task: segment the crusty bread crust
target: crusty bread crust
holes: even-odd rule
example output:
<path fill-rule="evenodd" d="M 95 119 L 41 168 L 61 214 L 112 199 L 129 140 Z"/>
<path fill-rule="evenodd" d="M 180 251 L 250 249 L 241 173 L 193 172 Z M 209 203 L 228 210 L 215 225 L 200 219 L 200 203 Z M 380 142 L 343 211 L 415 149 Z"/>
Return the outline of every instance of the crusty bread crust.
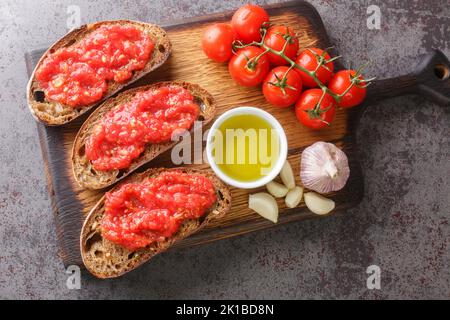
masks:
<path fill-rule="evenodd" d="M 200 109 L 200 114 L 198 120 L 202 122 L 203 127 L 212 120 L 215 114 L 216 104 L 214 98 L 204 89 L 198 85 L 185 82 L 162 82 L 132 89 L 125 91 L 114 98 L 109 99 L 96 109 L 83 124 L 75 138 L 72 153 L 72 166 L 75 179 L 81 187 L 92 189 L 100 189 L 108 187 L 128 175 L 141 166 L 155 158 L 160 154 L 174 146 L 178 142 L 172 141 L 156 144 L 148 144 L 142 154 L 132 162 L 131 166 L 127 169 L 121 170 L 99 171 L 95 170 L 85 154 L 85 141 L 90 135 L 95 126 L 107 112 L 117 106 L 127 102 L 134 97 L 136 93 L 163 86 L 171 85 L 180 86 L 190 91 L 199 105 Z"/>
<path fill-rule="evenodd" d="M 82 260 L 88 271 L 98 278 L 112 278 L 120 276 L 136 268 L 156 255 L 168 249 L 170 246 L 196 232 L 207 225 L 211 221 L 224 216 L 229 210 L 231 206 L 231 194 L 227 186 L 210 170 L 203 170 L 183 168 L 173 168 L 189 174 L 200 175 L 209 178 L 213 183 L 216 189 L 218 200 L 213 206 L 202 218 L 198 219 L 186 220 L 174 236 L 152 244 L 146 247 L 133 252 L 102 237 L 100 224 L 104 213 L 104 195 L 90 212 L 85 221 L 81 230 L 80 245 Z M 139 182 L 148 177 L 155 177 L 165 171 L 174 169 L 156 168 L 152 168 L 142 173 L 133 175 L 126 179 L 123 183 Z M 120 184 L 111 190 L 117 190 Z"/>
<path fill-rule="evenodd" d="M 37 64 L 30 78 L 27 88 L 27 99 L 29 108 L 33 116 L 39 121 L 49 126 L 60 125 L 67 123 L 77 118 L 119 91 L 126 86 L 154 70 L 163 64 L 167 59 L 171 52 L 171 44 L 165 31 L 159 26 L 152 24 L 127 20 L 115 20 L 111 21 L 105 21 L 84 25 L 70 32 L 50 47 L 43 55 Z M 98 102 L 79 108 L 75 108 L 55 102 L 50 102 L 45 99 L 44 91 L 40 86 L 35 76 L 36 70 L 40 67 L 47 56 L 60 48 L 72 46 L 78 42 L 87 35 L 101 26 L 108 25 L 118 25 L 132 25 L 148 33 L 154 42 L 155 46 L 152 55 L 144 68 L 139 71 L 135 71 L 131 79 L 124 83 L 108 82 L 108 89 L 103 98 Z"/>

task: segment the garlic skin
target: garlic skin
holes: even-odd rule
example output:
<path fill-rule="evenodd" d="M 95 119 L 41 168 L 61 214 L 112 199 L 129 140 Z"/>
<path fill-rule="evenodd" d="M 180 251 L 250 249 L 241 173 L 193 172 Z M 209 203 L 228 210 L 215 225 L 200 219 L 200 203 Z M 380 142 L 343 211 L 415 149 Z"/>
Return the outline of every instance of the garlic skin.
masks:
<path fill-rule="evenodd" d="M 347 155 L 333 144 L 325 142 L 317 142 L 303 150 L 301 157 L 300 176 L 304 187 L 315 191 L 319 193 L 326 193 L 342 189 L 345 185 L 350 174 Z"/>

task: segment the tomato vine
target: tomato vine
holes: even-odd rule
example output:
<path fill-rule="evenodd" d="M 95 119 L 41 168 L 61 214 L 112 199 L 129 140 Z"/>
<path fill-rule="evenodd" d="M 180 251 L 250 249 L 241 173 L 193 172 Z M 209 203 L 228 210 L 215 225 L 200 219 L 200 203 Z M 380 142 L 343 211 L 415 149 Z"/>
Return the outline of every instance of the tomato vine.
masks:
<path fill-rule="evenodd" d="M 284 74 L 283 79 L 280 79 L 280 83 L 284 82 L 288 72 L 292 69 L 295 68 L 304 72 L 311 77 L 322 91 L 322 97 L 314 110 L 311 110 L 312 113 L 319 114 L 324 111 L 320 109 L 320 104 L 326 94 L 329 94 L 338 104 L 343 96 L 349 92 L 353 86 L 357 86 L 361 88 L 367 87 L 375 78 L 372 78 L 364 80 L 361 79 L 361 74 L 367 64 L 362 65 L 350 79 L 350 84 L 343 93 L 337 94 L 333 92 L 323 83 L 319 80 L 316 74 L 320 67 L 323 67 L 329 71 L 330 71 L 326 65 L 326 64 L 334 61 L 340 58 L 342 56 L 338 56 L 328 59 L 325 58 L 326 53 L 325 51 L 320 55 L 307 48 L 317 59 L 317 66 L 315 70 L 311 71 L 303 67 L 290 58 L 284 53 L 291 39 L 289 34 L 282 35 L 286 40 L 282 50 L 275 50 L 267 45 L 264 41 L 267 33 L 267 29 L 269 26 L 265 25 L 260 29 L 261 35 L 261 40 L 245 44 L 238 40 L 234 41 L 232 46 L 234 51 L 250 46 L 256 46 L 264 50 L 261 54 L 248 60 L 247 67 L 251 69 L 255 67 L 261 57 L 269 52 L 283 58 L 290 66 L 289 71 Z"/>

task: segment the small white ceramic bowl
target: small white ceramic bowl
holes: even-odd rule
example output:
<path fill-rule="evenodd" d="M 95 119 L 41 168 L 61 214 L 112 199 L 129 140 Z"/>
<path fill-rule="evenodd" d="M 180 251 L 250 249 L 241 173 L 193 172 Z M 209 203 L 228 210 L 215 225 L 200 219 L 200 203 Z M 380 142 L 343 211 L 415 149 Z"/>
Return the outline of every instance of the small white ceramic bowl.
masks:
<path fill-rule="evenodd" d="M 269 113 L 259 108 L 243 106 L 244 107 L 237 107 L 227 111 L 220 116 L 213 124 L 207 136 L 206 149 L 207 159 L 212 169 L 219 178 L 226 183 L 237 188 L 248 189 L 260 187 L 265 185 L 274 179 L 280 172 L 287 157 L 287 152 L 288 148 L 286 135 L 284 130 L 276 118 Z M 277 161 L 269 173 L 256 181 L 244 182 L 233 179 L 222 172 L 215 162 L 212 153 L 212 144 L 215 130 L 227 119 L 233 116 L 240 115 L 243 114 L 252 114 L 260 117 L 265 120 L 277 131 L 280 149 Z"/>

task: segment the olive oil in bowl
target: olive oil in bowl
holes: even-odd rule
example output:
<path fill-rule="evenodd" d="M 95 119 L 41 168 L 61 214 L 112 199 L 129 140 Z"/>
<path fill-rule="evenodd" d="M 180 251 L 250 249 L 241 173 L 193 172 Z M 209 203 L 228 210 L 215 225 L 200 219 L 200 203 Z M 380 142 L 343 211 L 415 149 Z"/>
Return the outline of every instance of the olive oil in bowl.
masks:
<path fill-rule="evenodd" d="M 264 111 L 259 109 L 248 107 L 243 107 L 230 110 L 219 118 L 212 128 L 208 140 L 207 149 L 208 159 L 216 174 L 226 182 L 232 185 L 248 188 L 259 186 L 259 182 L 267 180 L 268 176 L 273 176 L 274 171 L 277 164 L 281 167 L 286 157 L 287 148 L 285 134 L 278 122 L 271 115 Z M 274 126 L 274 120 L 279 127 Z M 280 156 L 285 158 L 280 162 Z M 279 139 L 281 134 L 283 139 Z M 228 112 L 234 112 L 227 115 Z"/>

